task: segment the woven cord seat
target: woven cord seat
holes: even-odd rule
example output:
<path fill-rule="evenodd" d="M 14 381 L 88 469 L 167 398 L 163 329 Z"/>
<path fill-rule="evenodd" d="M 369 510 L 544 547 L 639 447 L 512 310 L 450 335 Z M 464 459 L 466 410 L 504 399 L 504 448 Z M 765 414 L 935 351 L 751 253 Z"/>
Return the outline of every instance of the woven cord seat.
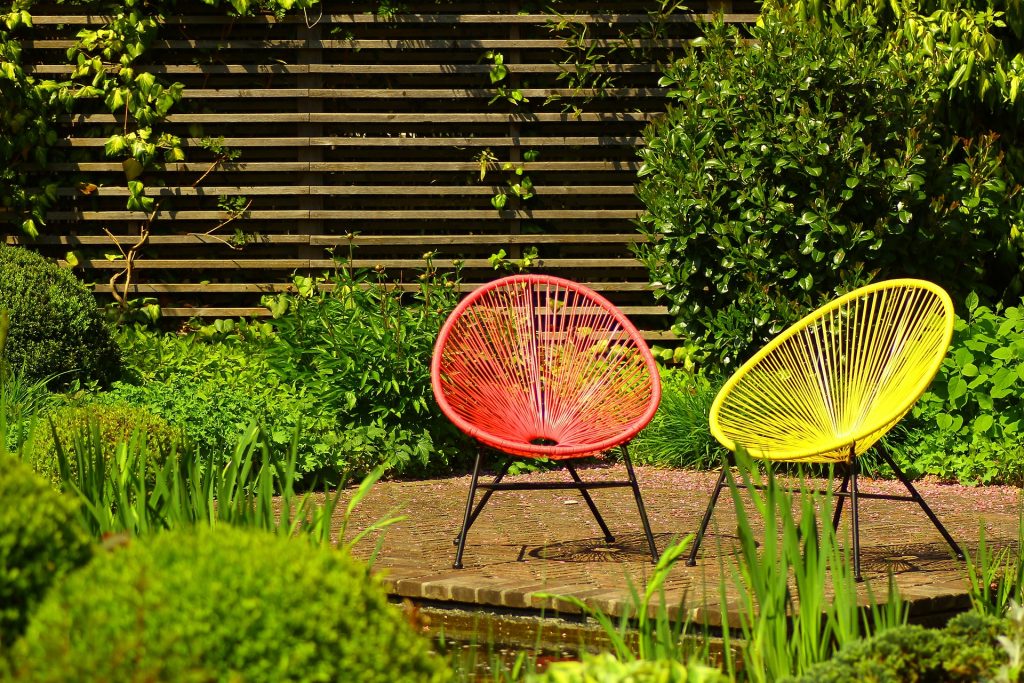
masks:
<path fill-rule="evenodd" d="M 466 535 L 494 491 L 512 489 L 578 489 L 609 542 L 614 540 L 587 489 L 629 486 L 633 491 L 652 557 L 657 561 L 657 551 L 626 445 L 653 417 L 661 397 L 656 364 L 635 327 L 610 302 L 586 287 L 560 278 L 538 275 L 519 275 L 500 279 L 473 291 L 451 314 L 439 334 L 432 361 L 432 390 L 442 411 L 461 430 L 483 445 L 514 456 L 553 459 L 568 469 L 572 483 L 502 484 L 510 460 L 491 483 L 478 482 L 483 448 L 478 448 L 462 530 L 455 540 L 458 546 L 454 566 L 461 569 Z M 629 481 L 583 482 L 570 461 L 596 455 L 617 447 L 622 451 Z M 475 508 L 476 489 L 485 490 Z"/>
<path fill-rule="evenodd" d="M 837 463 L 844 471 L 832 524 L 837 529 L 846 497 L 851 499 L 855 577 L 860 580 L 858 498 L 916 501 L 961 560 L 963 552 L 886 450 L 877 449 L 909 492 L 906 497 L 858 492 L 858 459 L 908 412 L 932 381 L 949 348 L 954 322 L 953 304 L 944 290 L 928 281 L 900 279 L 881 282 L 852 291 L 808 315 L 774 339 L 737 370 L 714 399 L 709 418 L 712 435 L 731 452 L 741 446 L 754 458 L 782 462 Z M 690 554 L 689 563 L 692 567 L 718 497 L 725 484 L 727 465 L 718 480 Z"/>

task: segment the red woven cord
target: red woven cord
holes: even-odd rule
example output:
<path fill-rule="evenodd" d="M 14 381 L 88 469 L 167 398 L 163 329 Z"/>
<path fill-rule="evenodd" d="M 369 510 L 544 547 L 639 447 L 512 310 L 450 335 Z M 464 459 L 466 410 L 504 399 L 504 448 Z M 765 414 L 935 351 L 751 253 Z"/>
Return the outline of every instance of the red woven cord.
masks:
<path fill-rule="evenodd" d="M 660 396 L 655 365 L 645 344 L 626 318 L 598 294 L 569 281 L 545 276 L 513 276 L 477 290 L 459 306 L 446 323 L 436 346 L 433 368 L 434 391 L 444 412 L 464 431 L 487 444 L 513 454 L 557 458 L 580 457 L 600 452 L 628 440 L 652 418 Z"/>

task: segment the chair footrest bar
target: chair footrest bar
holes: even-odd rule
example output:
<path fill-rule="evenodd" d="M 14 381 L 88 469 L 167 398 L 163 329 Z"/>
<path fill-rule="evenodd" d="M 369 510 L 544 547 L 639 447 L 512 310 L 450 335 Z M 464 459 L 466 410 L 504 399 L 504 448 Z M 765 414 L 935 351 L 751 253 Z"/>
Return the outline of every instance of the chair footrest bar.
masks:
<path fill-rule="evenodd" d="M 898 501 L 917 501 L 917 498 L 909 495 L 885 494 L 858 492 L 858 497 L 869 499 L 876 499 Z M 831 491 L 824 489 L 810 489 L 809 491 L 813 493 L 824 494 L 831 493 L 834 498 L 848 498 L 852 497 L 852 493 L 839 491 Z M 741 483 L 737 483 L 736 488 L 753 488 L 759 490 L 763 490 L 767 487 L 759 484 L 746 485 Z M 799 489 L 789 488 L 789 492 L 799 491 Z M 728 485 L 723 484 L 721 488 L 728 488 Z"/>
<path fill-rule="evenodd" d="M 574 490 L 625 487 L 633 486 L 630 481 L 599 481 L 578 483 L 570 482 L 541 482 L 533 483 L 521 482 L 494 484 L 478 484 L 477 489 L 500 490 Z"/>

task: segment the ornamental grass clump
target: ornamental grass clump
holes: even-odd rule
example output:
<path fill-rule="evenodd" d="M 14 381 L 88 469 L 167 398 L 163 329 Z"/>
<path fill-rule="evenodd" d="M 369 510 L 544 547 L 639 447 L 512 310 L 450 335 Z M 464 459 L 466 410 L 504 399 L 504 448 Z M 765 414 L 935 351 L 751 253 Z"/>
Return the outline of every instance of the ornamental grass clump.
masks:
<path fill-rule="evenodd" d="M 45 682 L 74 681 L 358 681 L 365 683 L 449 681 L 451 673 L 425 640 L 413 631 L 363 565 L 337 551 L 315 547 L 305 541 L 227 527 L 162 533 L 104 553 L 53 591 L 39 609 L 12 656 L 14 680 Z"/>

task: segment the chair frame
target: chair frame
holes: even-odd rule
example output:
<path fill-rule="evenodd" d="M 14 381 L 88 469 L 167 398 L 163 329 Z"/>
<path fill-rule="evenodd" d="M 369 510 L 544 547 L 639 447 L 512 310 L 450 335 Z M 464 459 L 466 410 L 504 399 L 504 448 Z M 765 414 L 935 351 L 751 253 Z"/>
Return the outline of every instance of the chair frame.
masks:
<path fill-rule="evenodd" d="M 461 530 L 453 542 L 457 547 L 453 568 L 462 569 L 466 538 L 469 530 L 495 491 L 504 490 L 578 490 L 589 508 L 604 535 L 604 540 L 609 543 L 615 542 L 614 537 L 589 493 L 589 489 L 596 489 L 628 487 L 632 489 L 653 563 L 657 563 L 659 555 L 639 488 L 634 469 L 625 444 L 619 446 L 627 471 L 628 480 L 584 482 L 570 462 L 561 461 L 557 463 L 568 471 L 573 481 L 567 482 L 501 483 L 512 463 L 509 458 L 490 483 L 479 483 L 481 461 L 484 449 L 483 444 L 478 444 L 477 452 Z M 474 507 L 478 489 L 485 491 Z"/>
<path fill-rule="evenodd" d="M 443 326 L 436 343 L 432 365 L 432 381 L 435 396 L 442 411 L 458 428 L 476 441 L 477 451 L 461 529 L 453 541 L 457 548 L 453 568 L 462 569 L 467 534 L 495 491 L 522 490 L 578 490 L 603 533 L 606 542 L 614 542 L 615 538 L 599 511 L 589 491 L 593 489 L 628 487 L 632 490 L 652 560 L 656 564 L 659 556 L 632 462 L 626 445 L 653 416 L 660 400 L 660 385 L 655 360 L 634 325 L 609 301 L 589 288 L 566 279 L 543 275 L 514 275 L 494 281 L 477 290 L 458 305 Z M 618 436 L 583 448 L 524 444 L 489 435 L 486 441 L 480 438 L 478 429 L 461 418 L 450 406 L 441 387 L 441 352 L 455 323 L 463 311 L 470 306 L 485 292 L 498 287 L 514 285 L 522 282 L 563 287 L 584 295 L 611 315 L 627 335 L 635 341 L 652 379 L 652 396 L 646 412 Z M 502 482 L 513 462 L 510 457 L 491 482 L 480 482 L 484 449 L 491 449 L 513 457 L 551 457 L 555 463 L 567 470 L 572 480 L 568 482 Z M 626 480 L 585 482 L 569 460 L 587 457 L 618 447 L 628 473 Z M 484 493 L 476 500 L 478 489 Z"/>
<path fill-rule="evenodd" d="M 837 499 L 832 521 L 833 529 L 838 530 L 845 501 L 849 497 L 852 519 L 852 539 L 855 580 L 861 581 L 859 518 L 859 502 L 860 498 L 912 502 L 916 502 L 949 545 L 957 559 L 963 560 L 966 555 L 920 494 L 883 446 L 876 442 L 867 448 L 874 448 L 907 490 L 909 495 L 901 495 L 860 492 L 858 482 L 860 467 L 859 458 L 856 443 L 868 435 L 884 433 L 899 421 L 924 392 L 938 368 L 942 357 L 938 357 L 927 382 L 922 383 L 914 394 L 908 397 L 902 410 L 886 423 L 869 425 L 849 439 L 849 451 L 844 459 L 827 461 L 842 467 L 842 481 L 838 488 L 818 490 L 818 493 L 830 494 Z M 849 301 L 881 289 L 902 286 L 920 287 L 937 295 L 950 318 L 945 337 L 945 345 L 947 350 L 952 332 L 952 303 L 944 291 L 932 283 L 920 280 L 901 279 L 880 282 L 857 289 L 815 310 L 777 336 L 737 370 L 721 390 L 712 409 L 711 422 L 712 433 L 729 450 L 688 557 L 687 566 L 695 566 L 698 553 L 721 491 L 727 487 L 748 488 L 745 484 L 726 482 L 727 474 L 735 464 L 734 450 L 738 445 L 723 433 L 717 421 L 716 409 L 748 369 L 754 367 L 771 352 L 799 330 Z M 815 454 L 812 450 L 791 458 L 763 458 L 769 462 L 815 462 L 806 458 Z M 840 440 L 832 448 L 817 452 L 840 452 L 845 442 Z"/>
<path fill-rule="evenodd" d="M 838 489 L 819 489 L 816 493 L 832 495 L 836 500 L 832 521 L 833 531 L 838 531 L 845 500 L 850 499 L 852 534 L 852 548 L 855 581 L 862 581 L 859 524 L 859 499 L 865 499 L 916 502 L 950 547 L 958 560 L 965 560 L 965 553 L 884 447 L 876 447 L 878 453 L 908 491 L 909 495 L 886 494 L 861 492 L 858 485 L 858 477 L 860 470 L 859 457 L 855 456 L 851 446 L 851 457 L 848 463 L 838 463 L 843 468 L 842 481 Z M 696 557 L 705 535 L 721 492 L 731 486 L 738 488 L 749 488 L 743 483 L 726 481 L 728 471 L 736 466 L 734 455 L 731 451 L 726 458 L 687 559 L 687 566 L 697 566 Z M 759 485 L 750 485 L 756 488 L 764 488 Z"/>

